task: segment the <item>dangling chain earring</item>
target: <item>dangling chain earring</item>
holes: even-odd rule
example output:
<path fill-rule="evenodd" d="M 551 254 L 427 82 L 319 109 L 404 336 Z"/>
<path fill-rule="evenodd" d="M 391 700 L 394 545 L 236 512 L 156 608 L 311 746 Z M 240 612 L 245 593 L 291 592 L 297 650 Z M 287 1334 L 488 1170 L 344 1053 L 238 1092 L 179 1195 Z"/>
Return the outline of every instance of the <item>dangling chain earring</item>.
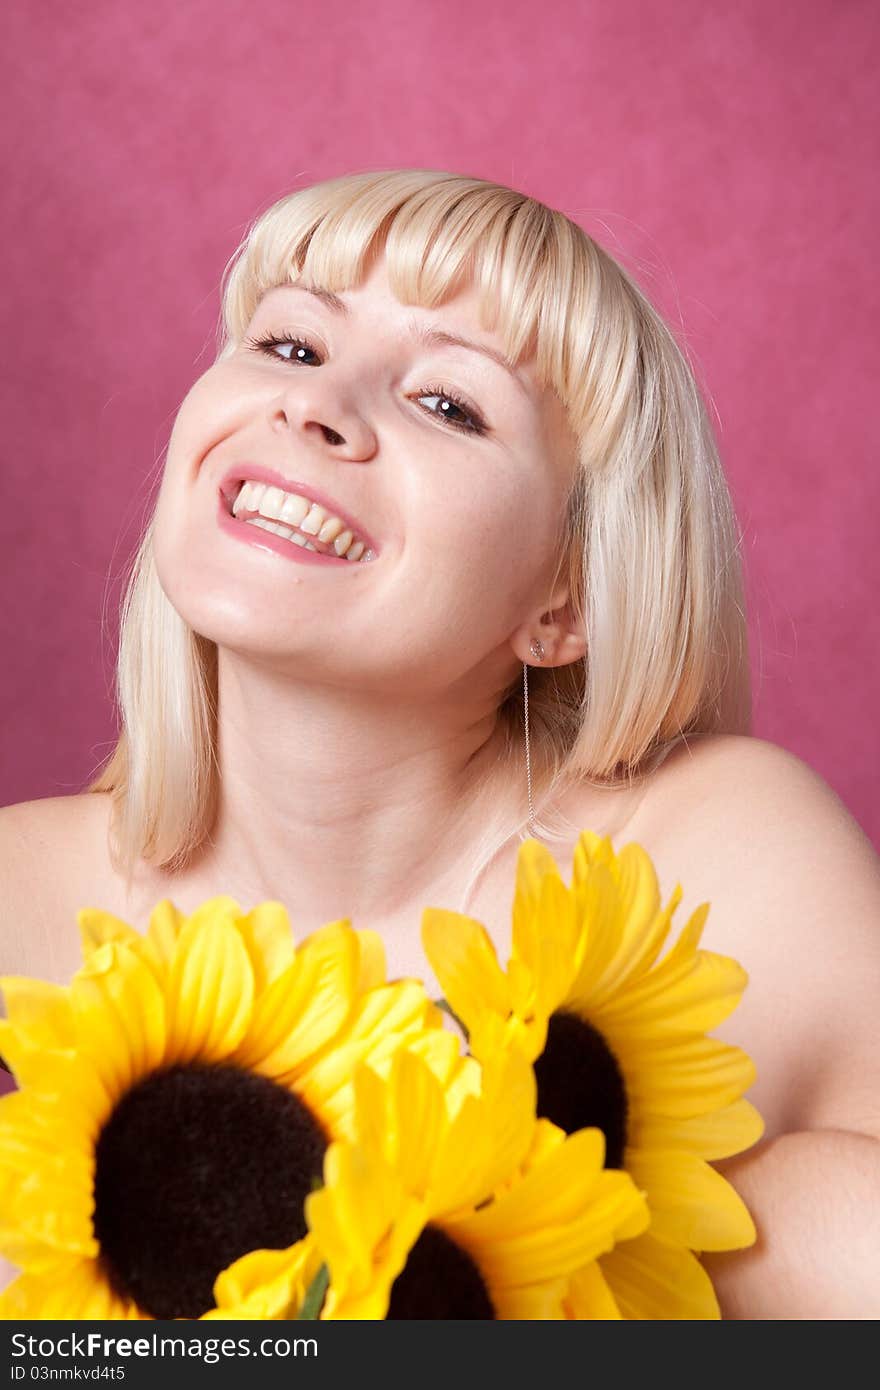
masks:
<path fill-rule="evenodd" d="M 528 663 L 523 662 L 524 707 L 525 737 L 528 808 L 528 816 L 529 832 L 531 836 L 535 836 L 532 797 L 529 728 L 528 683 Z M 545 654 L 544 646 L 538 639 L 533 639 L 530 644 L 530 651 L 537 661 L 542 660 Z"/>

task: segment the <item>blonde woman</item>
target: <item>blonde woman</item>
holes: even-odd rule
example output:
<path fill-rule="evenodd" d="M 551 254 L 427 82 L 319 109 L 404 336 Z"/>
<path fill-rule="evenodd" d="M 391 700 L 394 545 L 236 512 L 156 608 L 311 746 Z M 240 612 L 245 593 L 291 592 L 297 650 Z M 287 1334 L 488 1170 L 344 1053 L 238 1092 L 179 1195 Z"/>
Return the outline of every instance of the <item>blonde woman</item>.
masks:
<path fill-rule="evenodd" d="M 404 170 L 344 176 L 292 193 L 258 218 L 226 270 L 220 353 L 184 399 L 173 427 L 159 499 L 136 557 L 124 606 L 118 672 L 121 735 L 109 763 L 81 795 L 28 802 L 2 810 L 3 972 L 67 980 L 79 962 L 75 910 L 95 904 L 142 928 L 152 905 L 167 896 L 186 912 L 219 891 L 246 904 L 281 899 L 300 933 L 343 916 L 383 934 L 391 973 L 428 976 L 418 934 L 424 905 L 453 907 L 483 921 L 506 959 L 516 851 L 529 833 L 545 843 L 565 870 L 582 828 L 643 845 L 655 862 L 665 899 L 680 880 L 691 904 L 712 902 L 703 944 L 744 961 L 751 985 L 722 1036 L 753 1055 L 759 1080 L 750 1095 L 767 1121 L 764 1142 L 721 1168 L 747 1200 L 761 1235 L 751 1251 L 707 1259 L 726 1317 L 869 1317 L 880 1313 L 880 1064 L 876 1020 L 880 954 L 880 873 L 873 847 L 831 789 L 796 756 L 751 736 L 748 658 L 736 521 L 707 415 L 689 365 L 660 316 L 612 256 L 561 213 L 504 186 L 438 171 Z"/>

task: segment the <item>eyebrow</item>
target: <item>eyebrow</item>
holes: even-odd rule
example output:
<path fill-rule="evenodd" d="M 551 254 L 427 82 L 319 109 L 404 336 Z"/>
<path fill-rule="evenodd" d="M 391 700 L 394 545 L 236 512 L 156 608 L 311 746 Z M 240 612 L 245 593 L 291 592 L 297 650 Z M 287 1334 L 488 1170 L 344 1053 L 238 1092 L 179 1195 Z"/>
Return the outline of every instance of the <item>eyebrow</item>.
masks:
<path fill-rule="evenodd" d="M 511 361 L 500 351 L 435 326 L 423 324 L 413 319 L 406 324 L 412 339 L 428 346 L 454 346 L 478 353 L 491 359 L 507 373 L 522 392 L 529 393 L 520 373 Z M 349 307 L 336 293 L 322 287 L 284 282 L 273 288 L 297 289 L 308 293 L 316 298 L 332 312 L 342 316 L 350 317 Z"/>

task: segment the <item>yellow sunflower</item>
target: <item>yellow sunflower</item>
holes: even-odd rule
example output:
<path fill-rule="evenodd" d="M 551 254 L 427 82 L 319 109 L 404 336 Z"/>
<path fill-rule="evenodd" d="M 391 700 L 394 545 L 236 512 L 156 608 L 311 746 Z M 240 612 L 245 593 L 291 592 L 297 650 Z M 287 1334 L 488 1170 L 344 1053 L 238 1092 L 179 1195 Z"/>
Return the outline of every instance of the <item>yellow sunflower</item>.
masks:
<path fill-rule="evenodd" d="M 9 1019 L 0 1022 L 0 1048 L 22 1089 L 0 1101 L 0 1249 L 23 1271 L 0 1299 L 0 1312 L 6 1318 L 200 1318 L 213 1309 L 216 1277 L 247 1251 L 288 1248 L 306 1234 L 302 1202 L 321 1172 L 326 1145 L 349 1132 L 353 1118 L 352 1071 L 365 1058 L 380 1066 L 402 1040 L 441 1030 L 442 1018 L 416 980 L 385 985 L 382 943 L 374 933 L 355 931 L 347 920 L 327 924 L 295 946 L 287 913 L 279 903 L 264 903 L 245 915 L 232 898 L 215 897 L 186 918 L 167 899 L 155 907 L 145 936 L 109 914 L 87 908 L 78 914 L 86 961 L 67 988 L 16 977 L 2 980 Z M 224 1306 L 229 1310 L 232 1281 L 225 1281 Z"/>
<path fill-rule="evenodd" d="M 660 960 L 683 889 L 677 885 L 666 908 L 661 908 L 658 880 L 649 856 L 636 842 L 615 853 L 609 839 L 584 830 L 577 843 L 571 886 L 565 887 L 551 854 L 534 839 L 520 846 L 513 910 L 512 952 L 506 973 L 482 924 L 461 914 L 430 908 L 423 912 L 424 947 L 450 1006 L 468 1031 L 472 1054 L 483 1059 L 497 1044 L 498 1031 L 519 1043 L 536 1067 L 539 1113 L 569 1133 L 595 1124 L 605 1133 L 608 1167 L 627 1170 L 647 1196 L 651 1214 L 650 1230 L 599 1259 L 600 1290 L 595 1269 L 570 1284 L 566 1305 L 569 1317 L 588 1317 L 603 1298 L 608 1311 L 597 1316 L 658 1319 L 719 1318 L 717 1298 L 695 1252 L 739 1249 L 755 1242 L 755 1227 L 740 1196 L 708 1162 L 738 1153 L 758 1140 L 764 1127 L 756 1108 L 742 1098 L 756 1072 L 746 1052 L 705 1035 L 736 1008 L 748 978 L 737 962 L 698 946 L 710 904 L 698 906 L 665 956 Z"/>
<path fill-rule="evenodd" d="M 284 1319 L 299 1317 L 307 1295 L 310 1301 L 316 1297 L 315 1278 L 325 1267 L 310 1232 L 305 1238 L 286 1250 L 264 1249 L 251 1251 L 235 1262 L 218 1277 L 214 1287 L 215 1308 L 204 1316 L 211 1319 L 234 1318 Z M 430 1028 L 412 1033 L 399 1040 L 398 1048 L 409 1050 L 429 1066 L 441 1086 L 448 1107 L 456 1109 L 467 1096 L 480 1090 L 481 1069 L 474 1059 L 462 1053 L 458 1039 L 452 1032 Z M 381 1075 L 389 1075 L 396 1049 L 374 1049 L 369 1065 Z M 368 1191 L 364 1196 L 368 1204 L 376 1199 Z M 323 1297 L 323 1290 L 318 1290 L 319 1299 L 314 1317 Z M 353 1122 L 349 1131 L 356 1135 L 357 1127 Z"/>
<path fill-rule="evenodd" d="M 503 1048 L 484 1064 L 479 1087 L 446 1087 L 432 1058 L 407 1045 L 397 1051 L 382 1076 L 367 1064 L 355 1077 L 355 1138 L 330 1144 L 324 1159 L 324 1186 L 306 1198 L 306 1222 L 329 1271 L 329 1289 L 321 1316 L 325 1319 L 562 1319 L 570 1276 L 615 1243 L 643 1232 L 649 1220 L 645 1200 L 626 1173 L 603 1170 L 604 1138 L 597 1128 L 567 1136 L 548 1121 L 535 1119 L 536 1087 L 534 1072 L 518 1047 Z"/>

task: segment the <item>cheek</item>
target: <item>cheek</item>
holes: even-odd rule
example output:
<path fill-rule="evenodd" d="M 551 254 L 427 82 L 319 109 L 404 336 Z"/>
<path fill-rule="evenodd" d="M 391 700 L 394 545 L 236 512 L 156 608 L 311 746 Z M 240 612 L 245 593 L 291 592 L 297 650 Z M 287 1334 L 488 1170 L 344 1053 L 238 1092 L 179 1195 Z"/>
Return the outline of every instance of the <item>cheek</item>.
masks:
<path fill-rule="evenodd" d="M 192 572 L 195 558 L 191 541 L 195 539 L 192 521 L 187 519 L 187 510 L 176 501 L 173 475 L 166 472 L 157 503 L 153 526 L 153 558 L 160 584 L 171 603 L 189 622 L 193 617 L 186 609 L 187 578 Z"/>
<path fill-rule="evenodd" d="M 498 497 L 481 507 L 472 497 L 467 504 L 438 506 L 418 528 L 406 526 L 404 559 L 407 569 L 406 588 L 420 600 L 410 605 L 408 621 L 417 627 L 429 615 L 441 615 L 444 629 L 457 632 L 465 648 L 489 648 L 525 619 L 525 610 L 538 601 L 552 543 L 543 520 L 523 520 L 529 509 L 509 504 L 500 507 Z"/>
<path fill-rule="evenodd" d="M 193 484 L 198 478 L 204 462 L 215 448 L 234 438 L 251 418 L 258 403 L 246 377 L 229 365 L 220 363 L 211 368 L 193 384 L 179 406 L 169 440 L 165 473 L 171 482 L 181 487 Z"/>
<path fill-rule="evenodd" d="M 459 502 L 437 503 L 423 531 L 425 552 L 431 564 L 443 568 L 452 575 L 479 577 L 481 590 L 499 584 L 514 594 L 528 591 L 544 564 L 552 541 L 548 519 L 536 508 L 533 499 L 514 495 L 505 498 L 496 493 L 488 496 L 472 496 Z"/>
<path fill-rule="evenodd" d="M 211 450 L 229 431 L 218 396 L 217 369 L 213 369 L 195 383 L 179 407 L 170 436 L 165 466 L 156 506 L 153 531 L 153 552 L 158 575 L 167 595 L 177 607 L 183 601 L 188 588 L 187 577 L 199 569 L 202 562 L 209 562 L 212 543 L 214 493 L 200 473 Z"/>

